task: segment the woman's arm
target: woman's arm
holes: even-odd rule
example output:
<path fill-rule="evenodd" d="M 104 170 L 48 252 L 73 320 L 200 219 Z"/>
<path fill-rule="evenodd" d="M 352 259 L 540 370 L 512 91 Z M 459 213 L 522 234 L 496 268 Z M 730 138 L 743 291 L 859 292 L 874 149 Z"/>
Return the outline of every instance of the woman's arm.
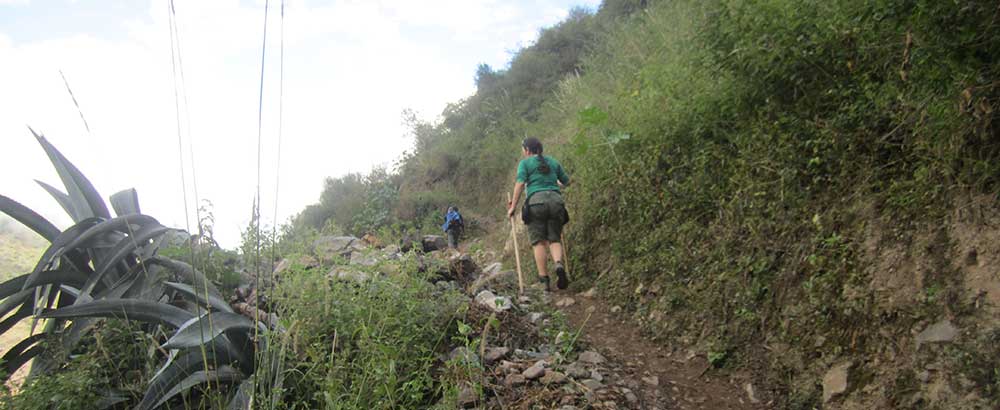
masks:
<path fill-rule="evenodd" d="M 512 217 L 514 213 L 516 208 L 516 204 L 521 194 L 524 189 L 525 184 L 522 182 L 516 182 L 514 188 L 513 196 L 508 206 L 508 217 Z"/>

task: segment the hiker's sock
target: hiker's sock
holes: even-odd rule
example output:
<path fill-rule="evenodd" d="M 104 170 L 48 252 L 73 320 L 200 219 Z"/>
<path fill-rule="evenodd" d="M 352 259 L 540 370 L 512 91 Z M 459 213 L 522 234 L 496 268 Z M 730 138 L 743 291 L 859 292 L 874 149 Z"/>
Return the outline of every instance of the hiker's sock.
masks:
<path fill-rule="evenodd" d="M 550 282 L 550 280 L 548 276 L 540 276 L 539 278 L 541 282 L 542 284 L 543 282 L 546 291 L 551 291 Z"/>
<path fill-rule="evenodd" d="M 565 289 L 569 283 L 563 263 L 560 261 L 555 263 L 557 269 L 555 269 L 557 276 L 557 285 L 558 289 Z"/>

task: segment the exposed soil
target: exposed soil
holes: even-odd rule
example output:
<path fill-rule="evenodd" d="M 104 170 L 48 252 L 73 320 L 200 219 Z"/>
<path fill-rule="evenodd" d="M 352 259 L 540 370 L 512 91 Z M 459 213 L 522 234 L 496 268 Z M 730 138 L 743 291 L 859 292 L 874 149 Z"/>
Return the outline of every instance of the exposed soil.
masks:
<path fill-rule="evenodd" d="M 705 409 L 709 410 L 736 409 L 765 409 L 770 407 L 759 392 L 754 392 L 759 403 L 752 403 L 747 389 L 747 378 L 740 375 L 720 374 L 718 370 L 712 369 L 705 357 L 683 349 L 674 350 L 648 340 L 636 326 L 619 313 L 612 313 L 609 305 L 598 297 L 588 297 L 585 293 L 575 294 L 561 292 L 552 295 L 551 300 L 556 307 L 561 300 L 568 297 L 576 301 L 569 306 L 559 307 L 575 330 L 582 328 L 580 340 L 591 348 L 598 351 L 618 368 L 624 379 L 634 380 L 641 407 L 647 409 Z"/>

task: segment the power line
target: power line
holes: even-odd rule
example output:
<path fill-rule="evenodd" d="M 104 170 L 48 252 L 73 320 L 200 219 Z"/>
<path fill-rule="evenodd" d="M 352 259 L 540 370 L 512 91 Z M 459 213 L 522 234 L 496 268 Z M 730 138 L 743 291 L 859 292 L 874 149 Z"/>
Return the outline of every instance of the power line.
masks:
<path fill-rule="evenodd" d="M 65 76 L 61 68 L 59 71 L 60 75 L 69 94 L 74 104 L 77 109 L 81 119 L 89 135 L 91 132 L 88 123 L 85 118 L 81 108 L 77 101 Z"/>

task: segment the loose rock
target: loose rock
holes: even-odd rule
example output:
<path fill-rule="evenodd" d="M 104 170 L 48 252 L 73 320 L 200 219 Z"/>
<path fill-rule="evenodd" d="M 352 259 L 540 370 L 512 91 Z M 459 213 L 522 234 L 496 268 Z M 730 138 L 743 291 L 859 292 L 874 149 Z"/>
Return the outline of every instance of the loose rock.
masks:
<path fill-rule="evenodd" d="M 482 305 L 485 306 L 498 313 L 506 311 L 512 308 L 511 300 L 503 296 L 498 296 L 487 290 L 484 290 L 477 294 L 475 300 Z"/>
<path fill-rule="evenodd" d="M 579 361 L 590 364 L 600 364 L 605 362 L 606 360 L 602 355 L 594 351 L 587 351 L 579 354 Z"/>
<path fill-rule="evenodd" d="M 491 347 L 486 350 L 485 359 L 487 364 L 495 362 L 507 356 L 510 351 L 510 349 L 506 347 Z"/>
<path fill-rule="evenodd" d="M 848 380 L 848 374 L 849 370 L 853 364 L 852 362 L 846 362 L 835 366 L 827 372 L 823 379 L 823 399 L 824 403 L 829 401 L 836 396 L 847 391 L 849 381 Z"/>
<path fill-rule="evenodd" d="M 447 243 L 447 239 L 442 236 L 438 235 L 426 235 L 422 238 L 421 242 L 424 252 L 431 252 L 439 250 L 447 249 L 448 245 Z"/>
<path fill-rule="evenodd" d="M 928 327 L 916 336 L 916 340 L 918 348 L 923 344 L 928 343 L 945 343 L 953 341 L 958 336 L 958 330 L 949 320 L 945 319 Z"/>
<path fill-rule="evenodd" d="M 479 399 L 479 397 L 475 390 L 470 387 L 464 387 L 460 392 L 457 399 L 458 403 L 461 408 L 471 408 L 475 406 Z"/>
<path fill-rule="evenodd" d="M 595 380 L 591 379 L 586 379 L 581 382 L 581 384 L 585 386 L 588 390 L 595 391 L 603 387 L 603 384 Z"/>
<path fill-rule="evenodd" d="M 575 300 L 572 298 L 566 297 L 556 302 L 556 306 L 559 307 L 566 307 L 571 306 L 575 304 Z"/>
<path fill-rule="evenodd" d="M 544 361 L 539 361 L 527 369 L 523 373 L 522 371 L 522 376 L 529 380 L 533 380 L 541 377 L 545 372 Z"/>
<path fill-rule="evenodd" d="M 521 385 L 526 384 L 527 380 L 523 375 L 516 373 L 512 373 L 514 374 L 509 374 L 505 377 L 504 381 L 505 385 L 512 387 Z"/>
<path fill-rule="evenodd" d="M 642 381 L 647 384 L 651 386 L 655 387 L 659 385 L 659 381 L 658 376 L 650 376 L 648 377 L 642 377 Z"/>
<path fill-rule="evenodd" d="M 744 389 L 747 394 L 750 401 L 752 403 L 756 404 L 760 402 L 760 400 L 756 397 L 755 390 L 752 384 L 753 383 L 748 382 L 744 385 Z"/>
<path fill-rule="evenodd" d="M 567 379 L 565 375 L 556 371 L 546 369 L 544 376 L 540 380 L 541 383 L 546 384 L 560 384 L 565 383 Z"/>

